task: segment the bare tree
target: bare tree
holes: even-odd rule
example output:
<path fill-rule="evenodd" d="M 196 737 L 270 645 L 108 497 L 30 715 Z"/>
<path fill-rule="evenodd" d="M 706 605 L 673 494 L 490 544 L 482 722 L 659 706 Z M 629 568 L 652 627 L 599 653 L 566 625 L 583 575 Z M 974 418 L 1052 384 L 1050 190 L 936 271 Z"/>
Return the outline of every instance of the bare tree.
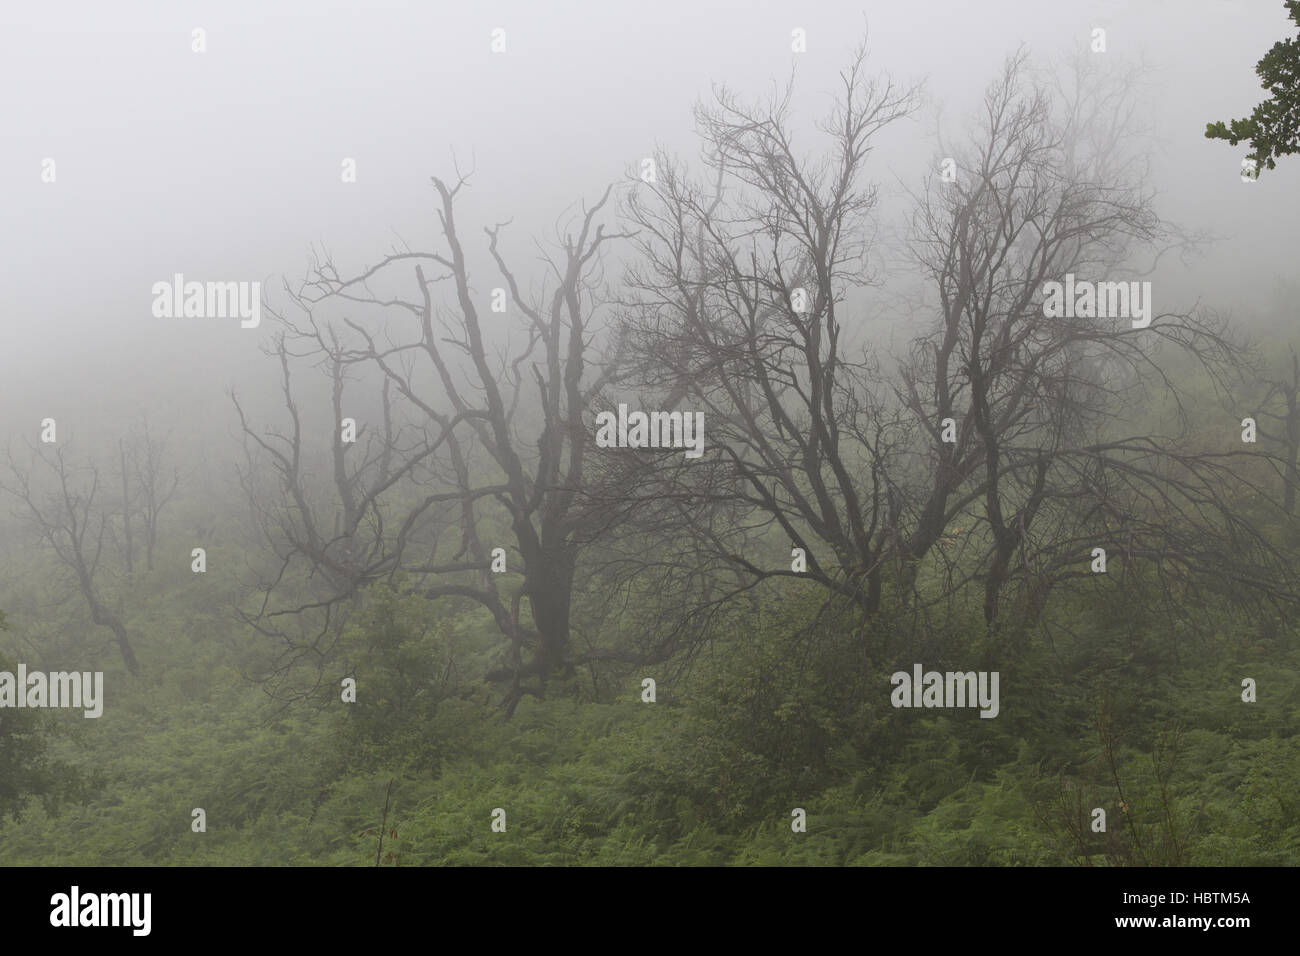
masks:
<path fill-rule="evenodd" d="M 155 438 L 146 414 L 138 433 L 118 440 L 119 468 L 122 490 L 123 550 L 129 575 L 134 571 L 134 529 L 137 516 L 142 525 L 147 570 L 153 571 L 161 514 L 174 498 L 180 482 L 179 469 L 166 467 L 166 441 Z"/>
<path fill-rule="evenodd" d="M 119 470 L 121 485 L 121 512 L 124 530 L 124 554 L 128 575 L 132 575 L 134 571 L 134 554 L 132 528 L 132 520 L 134 509 L 133 498 L 130 487 L 130 474 L 127 464 L 127 454 L 125 440 L 120 439 L 118 447 L 119 455 Z"/>
<path fill-rule="evenodd" d="M 875 359 L 847 355 L 841 337 L 846 295 L 868 284 L 865 255 L 878 190 L 862 180 L 876 134 L 912 110 L 916 91 L 866 77 L 864 46 L 843 73 L 837 105 L 818 127 L 830 142 L 819 158 L 805 159 L 792 133 L 792 87 L 753 107 L 722 88 L 713 106 L 696 111 L 713 185 L 697 186 L 669 156 L 659 157 L 659 182 L 632 196 L 627 215 L 637 224 L 643 263 L 630 270 L 629 283 L 640 292 L 629 327 L 643 385 L 666 392 L 666 404 L 703 409 L 719 464 L 672 475 L 680 487 L 662 500 L 728 500 L 748 511 L 749 519 L 705 526 L 708 550 L 752 580 L 800 574 L 873 614 L 879 606 L 884 559 L 895 538 L 899 501 L 887 469 L 906 433 L 898 412 L 887 409 Z M 756 538 L 775 531 L 807 556 L 806 573 L 746 556 Z"/>
<path fill-rule="evenodd" d="M 9 470 L 13 480 L 1 487 L 22 502 L 24 514 L 30 526 L 47 545 L 61 564 L 70 571 L 95 623 L 112 631 L 126 667 L 133 674 L 139 674 L 139 666 L 124 624 L 105 602 L 95 581 L 100 570 L 105 535 L 110 526 L 110 515 L 95 506 L 100 489 L 100 472 L 92 463 L 78 468 L 66 462 L 63 447 L 50 452 L 33 450 L 29 466 L 21 468 L 11 451 L 9 458 Z M 33 486 L 33 476 L 42 471 L 54 487 L 47 492 L 42 492 L 39 485 Z"/>
<path fill-rule="evenodd" d="M 548 275 L 538 289 L 526 288 L 501 249 L 502 225 L 485 228 L 487 251 L 501 276 L 522 342 L 495 341 L 481 318 L 488 304 L 475 293 L 455 209 L 469 176 L 459 175 L 454 183 L 433 179 L 443 248 L 432 252 L 397 250 L 370 267 L 346 277 L 328 255 L 319 258 L 302 287 L 288 292 L 296 316 L 275 313 L 285 328 L 276 345 L 290 427 L 285 433 L 258 434 L 237 403 L 244 433 L 275 464 L 285 496 L 264 521 L 276 543 L 281 565 L 264 589 L 268 600 L 292 563 L 302 562 L 318 575 L 319 590 L 311 599 L 273 608 L 266 600 L 249 622 L 285 637 L 274 619 L 311 610 L 329 612 L 369 584 L 402 572 L 429 598 L 465 599 L 487 609 L 509 645 L 504 660 L 488 678 L 509 683 L 505 706 L 512 711 L 523 693 L 541 694 L 549 674 L 573 667 L 569 656 L 572 598 L 581 548 L 604 526 L 604 512 L 587 508 L 589 440 L 584 414 L 617 372 L 617 358 L 599 352 L 600 269 L 605 245 L 616 238 L 598 221 L 612 190 L 580 212 L 552 249 L 538 247 Z M 331 487 L 311 492 L 303 425 L 291 383 L 294 360 L 312 361 L 327 375 L 332 414 Z M 349 380 L 375 382 L 380 383 L 379 422 L 358 453 L 338 438 Z M 517 591 L 505 592 L 492 572 L 508 545 L 523 581 Z M 325 316 L 330 309 L 362 310 L 367 318 Z"/>
<path fill-rule="evenodd" d="M 1231 581 L 1240 594 L 1292 595 L 1291 574 L 1238 504 L 1250 481 L 1238 466 L 1249 455 L 1193 446 L 1183 387 L 1164 364 L 1175 354 L 1189 357 L 1204 378 L 1224 392 L 1247 357 L 1216 317 L 1195 311 L 1151 313 L 1134 322 L 1136 301 L 1113 294 L 1106 304 L 1054 313 L 1040 299 L 1048 283 L 1073 276 L 1130 291 L 1128 279 L 1150 273 L 1160 255 L 1189 241 L 1157 215 L 1143 162 L 1128 147 L 1133 135 L 1130 75 L 1103 75 L 1079 64 L 1052 88 L 1028 81 L 1024 54 L 1012 58 L 985 98 L 982 122 L 969 148 L 959 155 L 955 183 L 931 178 L 917 204 L 914 250 L 940 309 L 933 331 L 917 339 L 901 369 L 900 402 L 929 438 L 932 468 L 922 493 L 905 502 L 915 516 L 898 558 L 905 568 L 914 568 L 956 519 L 970 520 L 974 564 L 962 569 L 983 582 L 985 619 L 997 618 L 1000 595 L 1014 574 L 1029 589 L 1033 614 L 1055 582 L 1084 573 L 1092 547 L 1104 547 L 1153 568 L 1170 606 L 1184 608 L 1196 583 Z M 944 419 L 956 425 L 954 441 L 943 441 Z M 1148 412 L 1163 405 L 1165 422 Z"/>
<path fill-rule="evenodd" d="M 1101 281 L 1142 274 L 1187 239 L 1157 216 L 1143 166 L 1125 148 L 1132 130 L 1128 78 L 1077 73 L 1053 87 L 1029 81 L 1025 56 L 1014 56 L 989 91 L 969 148 L 954 151 L 955 182 L 931 178 L 915 201 L 912 248 L 936 315 L 897 362 L 867 347 L 859 359 L 845 353 L 843 315 L 867 283 L 864 245 L 877 192 L 860 182 L 873 134 L 908 111 L 909 93 L 864 78 L 861 48 L 844 74 L 837 108 L 820 127 L 831 139 L 822 156 L 807 160 L 794 146 L 789 92 L 757 107 L 744 106 L 725 90 L 699 116 L 709 164 L 727 190 L 696 185 L 666 156 L 657 183 L 629 204 L 645 263 L 630 274 L 639 296 L 630 328 L 642 383 L 707 412 L 717 466 L 670 474 L 656 497 L 730 501 L 746 510 L 747 520 L 697 531 L 711 554 L 755 581 L 799 573 L 870 617 L 879 611 L 887 580 L 903 606 L 923 607 L 981 585 L 985 620 L 994 625 L 1008 583 L 1019 581 L 1032 619 L 1056 582 L 1087 574 L 1094 546 L 1119 552 L 1127 568 L 1147 567 L 1170 606 L 1185 611 L 1196 587 L 1226 588 L 1235 596 L 1292 601 L 1295 577 L 1239 502 L 1260 489 L 1240 467 L 1252 454 L 1193 447 L 1178 382 L 1165 371 L 1169 355 L 1189 356 L 1214 385 L 1226 389 L 1244 354 L 1212 315 L 1165 311 L 1144 324 L 1097 312 L 1053 317 L 1040 301 L 1046 284 L 1073 274 Z M 804 573 L 753 557 L 755 547 L 771 547 L 774 532 L 807 554 Z M 1176 430 L 1164 435 L 1154 413 L 1134 431 L 1136 413 L 1164 406 Z"/>
<path fill-rule="evenodd" d="M 1281 461 L 1283 492 L 1283 509 L 1287 515 L 1294 515 L 1297 485 L 1300 481 L 1300 358 L 1292 346 L 1290 353 L 1289 374 L 1282 379 L 1270 376 L 1265 379 L 1267 391 L 1262 400 L 1260 414 L 1280 425 L 1280 433 L 1260 426 L 1258 436 L 1272 441 L 1279 450 L 1278 455 Z M 1280 399 L 1281 411 L 1273 411 L 1268 407 Z"/>

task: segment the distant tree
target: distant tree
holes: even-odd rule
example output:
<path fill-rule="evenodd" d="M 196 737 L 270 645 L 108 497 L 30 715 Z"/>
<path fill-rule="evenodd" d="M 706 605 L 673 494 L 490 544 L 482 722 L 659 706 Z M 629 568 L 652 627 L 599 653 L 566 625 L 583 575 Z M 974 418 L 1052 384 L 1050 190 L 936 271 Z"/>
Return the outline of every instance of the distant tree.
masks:
<path fill-rule="evenodd" d="M 124 539 L 124 553 L 128 575 L 134 574 L 134 553 L 132 527 L 132 519 L 134 511 L 133 498 L 130 487 L 129 475 L 126 445 L 124 440 L 119 440 L 119 474 L 121 482 L 121 502 Z"/>
<path fill-rule="evenodd" d="M 25 517 L 38 538 L 48 546 L 62 566 L 71 572 L 78 590 L 89 608 L 93 622 L 112 631 L 126 667 L 133 674 L 139 674 L 139 667 L 124 624 L 104 600 L 96 580 L 101 567 L 105 537 L 110 525 L 109 514 L 95 505 L 101 489 L 99 468 L 92 464 L 79 467 L 68 463 L 61 447 L 52 453 L 33 451 L 30 464 L 25 468 L 20 467 L 12 454 L 8 460 L 13 482 L 1 486 L 25 505 Z M 42 470 L 52 481 L 54 488 L 45 494 L 32 480 Z"/>
<path fill-rule="evenodd" d="M 180 476 L 178 468 L 166 468 L 166 441 L 155 439 L 146 416 L 138 437 L 132 441 L 130 456 L 134 479 L 139 493 L 139 512 L 143 522 L 147 569 L 152 572 L 161 514 L 173 498 L 179 485 Z"/>
<path fill-rule="evenodd" d="M 1222 121 L 1207 124 L 1205 138 L 1226 140 L 1234 146 L 1243 141 L 1249 141 L 1253 151 L 1246 157 L 1255 161 L 1257 168 L 1275 169 L 1275 158 L 1300 152 L 1300 35 L 1290 39 L 1278 41 L 1257 63 L 1256 72 L 1261 80 L 1261 86 L 1269 91 L 1270 98 L 1257 105 L 1249 118 L 1232 120 L 1229 126 Z M 1283 0 L 1289 16 L 1300 28 L 1300 0 Z"/>
<path fill-rule="evenodd" d="M 165 466 L 166 442 L 155 438 L 146 415 L 139 433 L 128 438 L 118 439 L 118 475 L 121 487 L 121 514 L 124 540 L 122 547 L 128 575 L 135 571 L 135 529 L 137 520 L 143 525 L 146 566 L 150 572 L 153 568 L 161 513 L 172 500 L 179 485 L 179 470 Z"/>

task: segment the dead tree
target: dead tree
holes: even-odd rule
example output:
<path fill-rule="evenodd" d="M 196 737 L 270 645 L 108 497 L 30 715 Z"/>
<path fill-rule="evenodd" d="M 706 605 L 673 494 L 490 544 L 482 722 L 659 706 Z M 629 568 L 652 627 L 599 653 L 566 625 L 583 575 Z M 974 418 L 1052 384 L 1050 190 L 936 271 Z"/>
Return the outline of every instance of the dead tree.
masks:
<path fill-rule="evenodd" d="M 1097 281 L 1139 278 L 1163 252 L 1187 240 L 1157 216 L 1140 159 L 1126 153 L 1127 79 L 1084 75 L 1053 90 L 1028 82 L 1025 57 L 1014 57 L 989 91 L 971 145 L 955 154 L 955 182 L 933 178 L 916 198 L 912 247 L 933 315 L 897 361 L 869 346 L 856 358 L 843 347 L 844 315 L 869 280 L 862 265 L 876 190 L 861 182 L 873 134 L 906 112 L 910 97 L 885 82 L 865 81 L 861 50 L 844 76 L 837 108 L 820 127 L 831 139 L 821 156 L 808 159 L 794 145 L 788 94 L 751 108 L 724 90 L 699 120 L 709 166 L 724 176 L 726 196 L 690 181 L 677 164 L 662 156 L 658 182 L 633 195 L 628 214 L 639 229 L 642 260 L 629 277 L 638 294 L 628 323 L 640 381 L 672 402 L 703 410 L 711 426 L 714 467 L 671 472 L 656 499 L 696 493 L 743 508 L 743 521 L 698 532 L 712 554 L 755 581 L 799 573 L 870 617 L 879 610 L 887 582 L 901 605 L 922 606 L 981 587 L 985 620 L 994 625 L 1005 589 L 1016 580 L 1038 610 L 1055 583 L 1088 572 L 1092 547 L 1106 547 L 1149 569 L 1168 605 L 1187 611 L 1189 593 L 1204 585 L 1244 598 L 1293 602 L 1298 589 L 1286 563 L 1237 501 L 1258 488 L 1242 466 L 1253 453 L 1196 448 L 1180 422 L 1182 388 L 1164 369 L 1170 355 L 1189 356 L 1213 384 L 1226 389 L 1243 354 L 1213 315 L 1165 310 L 1138 328 L 1127 315 L 1050 317 L 1042 302 L 1046 283 L 1074 274 Z M 1132 432 L 1131 412 L 1157 397 L 1173 403 L 1173 433 Z M 751 555 L 778 534 L 806 553 L 807 572 L 795 572 Z"/>
<path fill-rule="evenodd" d="M 1027 81 L 1025 57 L 1017 55 L 985 96 L 982 121 L 968 148 L 959 152 L 953 183 L 932 177 L 916 203 L 914 252 L 939 309 L 938 321 L 912 345 L 896 394 L 931 446 L 929 477 L 905 503 L 914 517 L 897 559 L 913 570 L 958 518 L 974 527 L 968 575 L 982 581 L 985 619 L 995 622 L 1002 593 L 1014 576 L 1041 599 L 1055 581 L 1085 573 L 1092 546 L 1105 547 L 1154 569 L 1171 607 L 1186 609 L 1190 588 L 1227 579 L 1238 593 L 1290 598 L 1295 588 L 1285 563 L 1236 502 L 1253 480 L 1239 467 L 1247 456 L 1192 444 L 1183 385 L 1166 371 L 1169 358 L 1180 355 L 1224 393 L 1248 357 L 1215 316 L 1199 312 L 1153 311 L 1139 318 L 1131 281 L 1149 273 L 1159 255 L 1187 240 L 1157 215 L 1143 160 L 1125 145 L 1131 134 L 1130 76 L 1104 76 L 1080 66 L 1053 90 Z M 1072 276 L 1102 289 L 1092 307 L 1048 309 L 1046 285 Z M 1171 406 L 1160 434 L 1133 430 L 1143 411 L 1161 403 Z M 944 441 L 945 419 L 956 433 Z"/>
<path fill-rule="evenodd" d="M 282 640 L 281 664 L 288 664 L 305 655 L 325 660 L 336 636 L 339 610 L 359 600 L 364 587 L 398 573 L 407 548 L 436 546 L 448 519 L 438 506 L 457 506 L 461 496 L 452 490 L 419 494 L 435 473 L 433 457 L 447 446 L 451 417 L 443 417 L 430 429 L 410 431 L 395 419 L 390 387 L 383 385 L 378 428 L 359 428 L 360 451 L 342 440 L 341 429 L 347 395 L 347 358 L 336 339 L 313 324 L 311 334 L 286 324 L 271 348 L 280 365 L 281 387 L 289 422 L 287 429 L 255 429 L 238 397 L 231 395 L 245 436 L 246 467 L 241 473 L 256 525 L 275 555 L 275 568 L 256 583 L 261 596 L 258 608 L 241 616 L 262 634 Z M 322 423 L 304 423 L 295 389 L 293 339 L 315 334 L 328 356 L 323 366 L 329 376 L 331 418 Z M 405 489 L 408 496 L 400 520 L 392 520 L 382 507 L 385 492 L 396 496 Z M 269 463 L 282 495 L 277 498 L 263 490 L 271 483 L 259 481 L 262 463 Z M 326 458 L 315 454 L 312 431 L 326 433 Z M 303 624 L 312 615 L 320 618 L 315 628 Z"/>
<path fill-rule="evenodd" d="M 584 417 L 617 371 L 617 357 L 601 354 L 599 283 L 603 249 L 614 238 L 598 220 L 612 190 L 580 213 L 552 250 L 542 249 L 547 278 L 534 293 L 506 261 L 500 225 L 485 229 L 487 251 L 500 275 L 519 339 L 497 342 L 482 320 L 490 304 L 475 291 L 455 207 L 469 178 L 460 174 L 454 183 L 433 179 L 442 246 L 435 251 L 397 251 L 353 275 L 344 275 L 327 255 L 318 260 L 304 285 L 289 294 L 296 315 L 277 314 L 285 329 L 276 346 L 290 428 L 267 436 L 257 433 L 240 407 L 244 434 L 275 463 L 285 498 L 267 513 L 267 524 L 278 541 L 280 567 L 267 598 L 292 562 L 304 563 L 317 577 L 320 591 L 309 600 L 272 609 L 268 602 L 249 621 L 264 629 L 276 616 L 338 606 L 370 583 L 402 572 L 430 599 L 466 599 L 486 609 L 509 644 L 503 662 L 487 676 L 509 684 L 505 705 L 511 712 L 523 693 L 540 694 L 550 674 L 570 668 L 570 619 L 580 551 L 607 519 L 588 508 L 587 456 L 591 442 Z M 333 417 L 328 489 L 309 493 L 304 429 L 291 385 L 293 360 L 313 361 L 327 376 Z M 349 378 L 381 383 L 380 419 L 360 455 L 337 439 Z M 521 587 L 508 593 L 491 570 L 503 558 L 523 575 Z"/>
<path fill-rule="evenodd" d="M 1288 515 L 1294 515 L 1297 484 L 1300 480 L 1300 358 L 1292 346 L 1290 353 L 1289 374 L 1284 378 L 1266 378 L 1267 391 L 1262 400 L 1260 415 L 1279 424 L 1280 433 L 1260 426 L 1258 436 L 1270 440 L 1279 450 L 1278 455 L 1281 459 L 1283 492 L 1283 510 Z M 1272 411 L 1268 406 L 1277 400 L 1281 400 L 1282 411 Z"/>
<path fill-rule="evenodd" d="M 103 551 L 104 540 L 110 524 L 110 515 L 96 507 L 96 498 L 100 490 L 99 471 L 93 464 L 75 468 L 66 461 L 63 447 L 50 452 L 33 449 L 30 462 L 26 468 L 20 467 L 13 454 L 9 454 L 9 470 L 13 479 L 2 487 L 21 501 L 23 515 L 38 537 L 45 542 L 61 565 L 70 571 L 96 625 L 106 627 L 112 632 L 126 667 L 133 674 L 139 674 L 139 666 L 124 624 L 105 602 L 96 583 Z M 54 486 L 45 492 L 34 481 L 40 471 Z"/>
<path fill-rule="evenodd" d="M 132 449 L 132 472 L 139 494 L 139 513 L 143 524 L 147 571 L 154 570 L 154 557 L 162 512 L 172 501 L 179 486 L 180 478 L 179 469 L 166 467 L 166 440 L 155 439 L 146 416 L 142 424 L 141 432 Z M 130 539 L 128 530 L 128 548 Z"/>
<path fill-rule="evenodd" d="M 864 258 L 878 191 L 864 177 L 876 135 L 912 110 L 916 91 L 866 77 L 864 47 L 843 73 L 837 104 L 818 126 L 829 140 L 819 156 L 807 160 L 793 135 L 791 89 L 753 106 L 723 88 L 712 107 L 696 112 L 710 175 L 698 185 L 668 156 L 660 156 L 658 182 L 633 192 L 626 212 L 639 231 L 640 260 L 629 272 L 629 283 L 637 292 L 627 323 L 641 385 L 664 396 L 662 405 L 704 411 L 714 458 L 709 465 L 672 471 L 672 490 L 655 492 L 656 501 L 726 501 L 740 510 L 739 520 L 700 526 L 709 551 L 751 580 L 799 575 L 874 615 L 879 606 L 886 556 L 896 541 L 899 499 L 890 470 L 907 433 L 897 410 L 888 408 L 874 357 L 851 354 L 842 341 L 847 297 L 870 283 Z M 806 573 L 754 556 L 755 541 L 786 541 L 806 554 Z"/>
<path fill-rule="evenodd" d="M 127 454 L 124 440 L 119 440 L 119 471 L 121 483 L 121 512 L 124 529 L 124 553 L 128 577 L 134 573 L 134 554 L 132 528 L 132 519 L 134 508 L 130 486 L 130 475 L 127 465 Z"/>

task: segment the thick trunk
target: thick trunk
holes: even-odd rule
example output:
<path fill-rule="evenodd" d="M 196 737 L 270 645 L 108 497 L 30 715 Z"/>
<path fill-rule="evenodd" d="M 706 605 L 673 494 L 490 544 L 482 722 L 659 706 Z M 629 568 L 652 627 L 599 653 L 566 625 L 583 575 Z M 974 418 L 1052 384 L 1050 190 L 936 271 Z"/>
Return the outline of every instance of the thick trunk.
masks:
<path fill-rule="evenodd" d="M 985 582 L 984 616 L 987 624 L 992 624 L 998 615 L 1000 592 L 1007 579 L 1010 561 L 1018 542 L 1014 539 L 1009 542 L 1001 544 L 996 548 L 992 564 Z"/>
<path fill-rule="evenodd" d="M 139 675 L 139 667 L 124 626 L 118 618 L 101 605 L 96 602 L 92 604 L 92 619 L 95 624 L 108 627 L 114 634 L 125 664 L 129 672 L 134 675 Z"/>
<path fill-rule="evenodd" d="M 542 549 L 536 563 L 528 568 L 528 581 L 526 590 L 539 638 L 539 645 L 536 650 L 536 661 L 540 673 L 544 676 L 564 665 L 569 638 L 573 580 L 575 572 L 575 556 L 568 548 Z"/>
<path fill-rule="evenodd" d="M 867 603 L 866 609 L 868 617 L 874 617 L 879 610 L 882 591 L 882 581 L 881 572 L 882 558 L 878 553 L 874 563 L 868 574 Z"/>

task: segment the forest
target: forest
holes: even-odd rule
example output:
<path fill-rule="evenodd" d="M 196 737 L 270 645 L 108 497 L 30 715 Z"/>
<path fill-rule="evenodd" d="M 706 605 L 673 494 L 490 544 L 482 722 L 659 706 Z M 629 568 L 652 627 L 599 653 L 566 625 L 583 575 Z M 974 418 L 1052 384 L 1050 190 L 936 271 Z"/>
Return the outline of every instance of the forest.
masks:
<path fill-rule="evenodd" d="M 401 184 L 425 224 L 421 234 L 358 254 L 311 243 L 309 268 L 262 283 L 260 314 L 227 315 L 178 277 L 170 308 L 147 321 L 260 337 L 254 379 L 120 417 L 67 407 L 10 428 L 0 481 L 0 865 L 1277 866 L 1299 863 L 1300 365 L 1293 275 L 1250 306 L 1188 298 L 1160 269 L 1215 240 L 1164 212 L 1144 138 L 1138 76 L 1089 56 L 1050 62 L 1013 50 L 969 111 L 928 142 L 932 161 L 894 178 L 876 159 L 893 137 L 922 134 L 923 86 L 877 71 L 865 41 L 842 55 L 832 87 L 805 90 L 799 75 L 757 93 L 718 85 L 694 107 L 694 153 L 661 147 L 541 217 L 498 221 L 479 200 L 493 190 L 467 151 L 430 164 L 426 180 Z"/>

